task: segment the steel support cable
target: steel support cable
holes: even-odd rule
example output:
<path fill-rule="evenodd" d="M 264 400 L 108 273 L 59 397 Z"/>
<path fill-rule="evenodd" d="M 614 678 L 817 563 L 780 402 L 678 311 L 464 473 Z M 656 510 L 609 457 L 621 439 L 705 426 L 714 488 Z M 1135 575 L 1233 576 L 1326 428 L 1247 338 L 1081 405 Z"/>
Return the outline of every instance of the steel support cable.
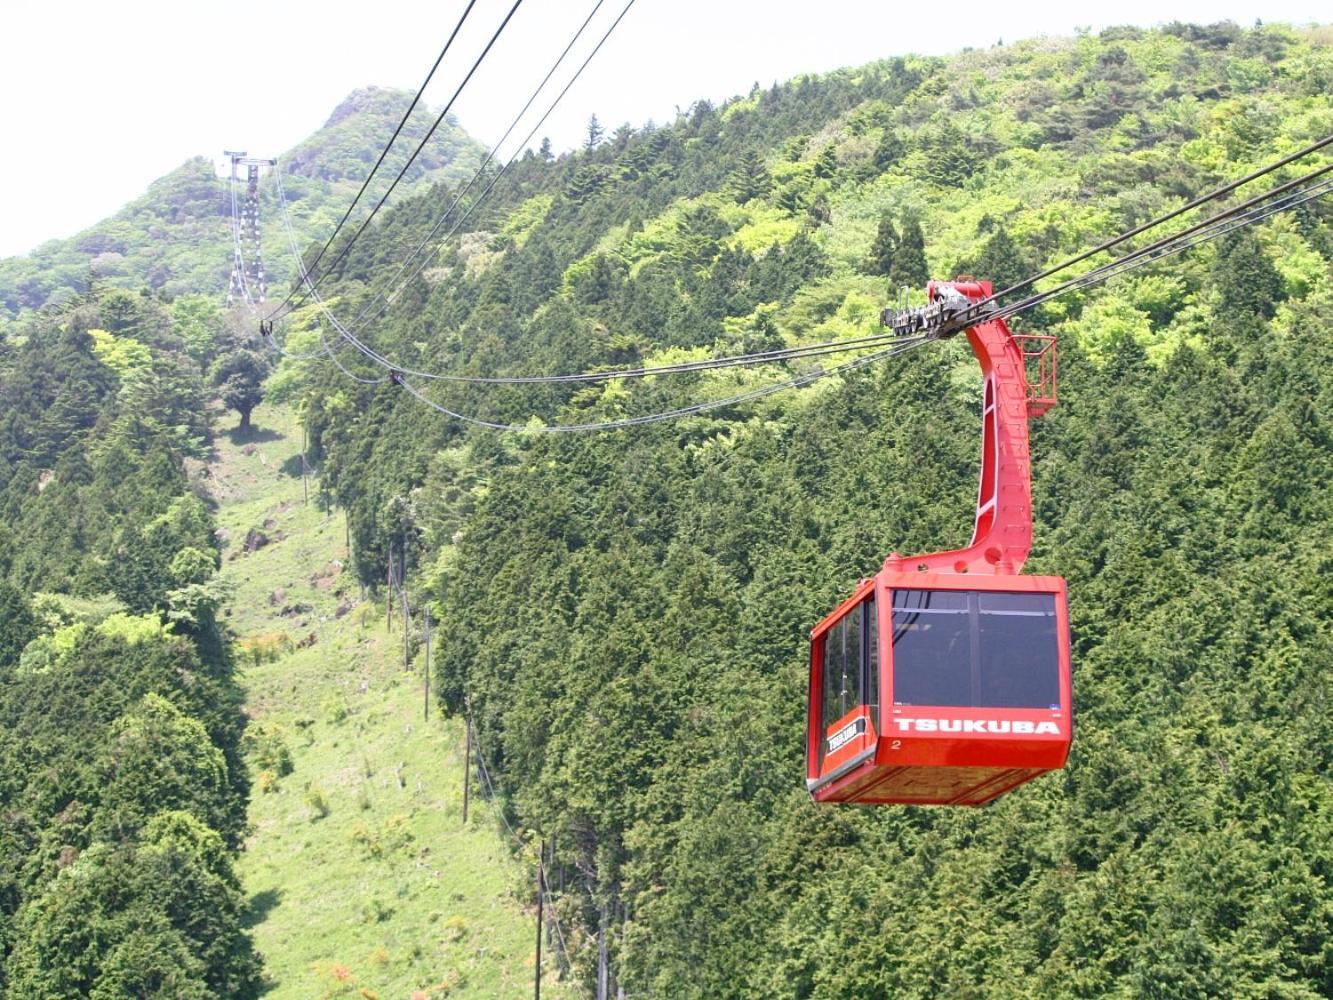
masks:
<path fill-rule="evenodd" d="M 1240 216 L 1224 218 L 1208 228 L 1183 238 L 1144 249 L 1143 253 L 1113 261 L 1030 300 L 1000 309 L 995 315 L 1000 318 L 1006 318 L 1058 295 L 1092 286 L 1219 238 L 1240 229 L 1333 193 L 1333 178 L 1289 194 L 1274 204 L 1257 207 Z"/>
<path fill-rule="evenodd" d="M 451 375 L 420 370 L 398 365 L 386 356 L 374 350 L 326 309 L 326 315 L 343 336 L 367 357 L 394 373 L 420 378 L 469 384 L 509 385 L 589 382 L 703 371 L 719 368 L 764 364 L 837 353 L 891 343 L 901 344 L 904 338 L 890 333 L 747 354 L 648 368 L 614 370 L 556 375 L 493 377 Z M 636 1 L 630 0 L 564 89 L 529 133 L 520 148 L 524 148 Z M 398 277 L 433 238 L 467 189 L 465 188 L 391 281 Z M 511 157 L 505 166 L 444 238 L 451 237 L 517 157 Z M 350 325 L 357 326 L 367 313 L 369 306 L 363 309 Z M 384 300 L 387 307 L 405 286 L 401 286 Z M 592 15 L 584 21 L 585 28 Z"/>
<path fill-rule="evenodd" d="M 280 170 L 276 170 L 274 174 L 280 209 L 280 213 L 290 251 L 295 262 L 300 280 L 304 283 L 309 283 L 308 271 L 301 256 L 290 214 Z M 271 333 L 266 339 L 281 356 L 294 360 L 316 360 L 327 354 L 337 364 L 342 367 L 325 340 L 321 331 L 320 336 L 323 352 L 298 353 L 290 352 L 276 342 Z M 314 292 L 316 302 L 324 309 L 322 299 Z M 365 381 L 348 372 L 349 376 L 360 381 Z M 384 380 L 378 379 L 366 384 L 373 384 Z"/>
<path fill-rule="evenodd" d="M 494 385 L 569 384 L 700 372 L 728 368 L 768 364 L 867 349 L 892 343 L 900 344 L 907 340 L 930 339 L 925 335 L 908 339 L 892 332 L 838 341 L 832 341 L 755 353 L 717 357 L 659 366 L 539 376 L 464 376 L 427 373 L 408 368 L 398 368 L 390 364 L 384 366 L 396 374 L 456 383 Z M 384 364 L 377 355 L 365 354 L 367 358 Z"/>
<path fill-rule="evenodd" d="M 495 430 L 534 433 L 553 433 L 619 429 L 681 417 L 747 401 L 805 385 L 827 376 L 847 372 L 915 348 L 929 340 L 924 339 L 871 354 L 828 370 L 811 373 L 722 399 L 704 402 L 657 413 L 610 421 L 533 427 L 488 421 L 454 411 L 431 400 L 400 376 L 396 381 L 421 402 L 454 419 Z M 1219 213 L 1210 227 L 1194 227 L 1086 274 L 1044 294 L 1040 301 L 1071 291 L 1076 286 L 1087 287 L 1143 266 L 1167 256 L 1176 254 L 1320 197 L 1333 190 L 1333 180 L 1294 191 L 1270 204 L 1250 206 L 1248 211 L 1237 215 L 1235 210 Z M 1039 304 L 1034 300 L 1008 307 L 993 315 L 1003 318 Z"/>
<path fill-rule="evenodd" d="M 366 217 L 361 222 L 352 236 L 342 247 L 331 265 L 313 279 L 311 289 L 318 285 L 344 258 L 386 202 L 440 126 L 446 119 L 453 105 L 510 22 L 524 0 L 515 0 L 512 5 L 459 85 L 389 186 Z M 272 319 L 277 314 L 275 309 L 267 318 Z M 309 298 L 307 294 L 297 298 Z"/>
<path fill-rule="evenodd" d="M 1333 169 L 1331 165 L 1217 215 L 1189 229 L 1165 238 L 1042 294 L 1000 310 L 995 314 L 1001 317 L 1011 316 L 1065 292 L 1089 286 L 1220 236 L 1226 233 L 1322 196 L 1333 182 L 1311 187 L 1301 187 L 1309 180 Z M 454 378 L 459 380 L 513 382 L 588 381 L 621 377 L 637 377 L 686 371 L 698 371 L 749 363 L 757 364 L 845 351 L 894 340 L 902 347 L 904 340 L 888 334 L 848 341 L 688 363 L 677 366 L 561 376 L 533 376 L 494 380 Z M 442 407 L 427 399 L 409 385 L 409 391 L 437 409 L 455 418 L 476 422 L 471 418 Z M 1285 198 L 1273 201 L 1273 194 L 1287 192 Z M 594 429 L 588 425 L 573 425 L 578 430 Z M 515 429 L 515 424 L 496 429 Z M 394 370 L 400 378 L 405 372 Z"/>
<path fill-rule="evenodd" d="M 1070 289 L 1088 277 L 1120 264 L 1130 263 L 1152 253 L 1162 247 L 1240 216 L 1260 205 L 1260 212 L 1264 204 L 1295 189 L 1299 194 L 1314 180 L 1333 171 L 1333 162 L 1237 205 L 1222 211 L 1183 230 L 1162 238 L 1099 267 L 1082 276 L 1067 280 L 1047 291 L 1035 294 L 1011 306 L 1001 307 L 999 315 L 1007 316 L 1026 310 Z M 1274 211 L 1286 210 L 1287 206 Z"/>
<path fill-rule="evenodd" d="M 575 33 L 499 140 L 491 149 L 468 183 L 456 196 L 425 239 L 419 243 L 412 254 L 400 267 L 390 280 L 389 284 L 397 280 L 417 257 L 438 231 L 440 227 L 452 214 L 466 194 L 483 174 L 485 169 L 521 121 L 605 2 L 598 0 Z M 351 333 L 319 298 L 312 286 L 310 290 L 326 317 L 344 339 L 368 350 L 368 345 L 364 345 Z M 359 325 L 366 312 L 380 299 L 373 299 L 352 322 L 353 327 Z M 386 308 L 395 296 L 401 294 L 403 285 L 385 300 Z M 287 211 L 284 193 L 279 185 L 279 193 L 283 200 L 283 212 Z M 389 367 L 388 359 L 377 359 L 378 363 Z M 299 267 L 299 251 L 293 250 L 297 258 Z"/>
<path fill-rule="evenodd" d="M 1233 191 L 1276 170 L 1333 144 L 1332 134 L 1279 160 L 1195 198 L 1179 208 L 1114 237 L 1088 250 L 997 292 L 978 302 L 978 306 L 1003 297 L 1092 257 L 1096 254 L 1110 249 L 1148 230 L 1168 222 L 1193 209 Z"/>
<path fill-rule="evenodd" d="M 506 130 L 499 140 L 494 144 L 481 164 L 462 190 L 458 193 L 427 236 L 416 248 L 413 253 L 390 279 L 389 284 L 397 280 L 433 238 L 444 221 L 448 219 L 463 197 L 484 174 L 485 168 L 489 165 L 545 87 L 592 20 L 604 4 L 606 0 L 597 0 L 594 6 Z M 381 293 L 387 307 L 406 288 L 405 284 L 395 289 L 387 298 Z M 353 324 L 358 323 L 364 314 L 364 309 Z"/>
<path fill-rule="evenodd" d="M 636 0 L 629 0 L 591 51 L 518 146 L 519 152 L 527 148 L 532 139 L 580 77 L 633 6 Z M 491 180 L 486 187 L 472 202 L 467 211 L 440 239 L 441 243 L 453 236 L 518 158 L 517 150 Z M 350 324 L 358 328 L 373 306 L 383 299 L 386 308 L 426 266 L 429 260 L 423 260 L 409 276 L 387 297 L 382 293 L 368 302 Z M 390 281 L 395 281 L 435 238 L 457 204 L 457 199 L 439 219 Z M 378 354 L 349 333 L 355 343 L 384 366 L 402 371 L 390 359 Z M 424 373 L 414 372 L 415 377 L 423 377 Z"/>
<path fill-rule="evenodd" d="M 239 209 L 236 193 L 236 180 L 233 167 L 233 174 L 229 180 L 229 185 L 231 205 L 231 215 L 234 249 L 234 264 L 237 274 L 237 283 L 242 295 L 242 300 L 255 311 L 255 303 L 248 287 L 248 277 L 245 272 L 243 249 L 240 226 Z"/>
<path fill-rule="evenodd" d="M 417 106 L 451 46 L 478 0 L 469 1 L 424 80 L 372 168 L 366 177 L 356 195 L 324 245 L 307 269 L 313 271 L 333 243 L 357 205 Z M 291 300 L 294 292 L 290 292 L 277 309 Z"/>
<path fill-rule="evenodd" d="M 847 373 L 873 363 L 916 349 L 931 341 L 926 338 L 876 352 L 825 370 L 811 372 L 719 399 L 705 401 L 654 413 L 605 421 L 571 424 L 552 424 L 533 426 L 490 421 L 455 411 L 433 401 L 401 377 L 395 380 L 416 399 L 440 413 L 462 422 L 498 431 L 547 434 L 613 430 L 649 424 L 697 414 L 766 397 L 789 389 L 802 387 L 829 376 Z"/>
<path fill-rule="evenodd" d="M 374 378 L 367 378 L 359 376 L 347 369 L 337 356 L 335 349 L 330 346 L 324 336 L 323 331 L 319 331 L 320 341 L 329 358 L 343 374 L 354 381 L 364 385 L 376 385 L 386 383 L 389 379 L 388 375 Z"/>

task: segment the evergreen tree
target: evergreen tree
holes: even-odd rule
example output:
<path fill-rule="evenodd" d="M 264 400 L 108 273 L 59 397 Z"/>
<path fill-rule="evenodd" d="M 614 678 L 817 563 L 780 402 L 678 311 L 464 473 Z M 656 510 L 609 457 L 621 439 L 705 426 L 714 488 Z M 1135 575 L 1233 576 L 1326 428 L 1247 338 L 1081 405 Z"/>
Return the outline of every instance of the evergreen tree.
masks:
<path fill-rule="evenodd" d="M 586 126 L 585 137 L 583 144 L 584 152 L 590 152 L 601 144 L 606 131 L 597 118 L 596 114 L 592 114 Z"/>
<path fill-rule="evenodd" d="M 22 651 L 37 634 L 37 623 L 27 599 L 21 591 L 0 579 L 0 670 L 17 664 Z"/>
<path fill-rule="evenodd" d="M 888 277 L 891 272 L 899 243 L 898 234 L 889 215 L 883 215 L 881 219 L 867 259 L 866 269 L 869 274 Z"/>
<path fill-rule="evenodd" d="M 907 151 L 906 145 L 893 128 L 886 128 L 883 136 L 877 146 L 872 158 L 875 174 L 882 173 L 898 164 Z"/>
<path fill-rule="evenodd" d="M 814 164 L 814 174 L 817 178 L 828 179 L 834 177 L 838 168 L 838 163 L 836 149 L 832 143 L 822 149 Z"/>
<path fill-rule="evenodd" d="M 888 273 L 890 286 L 923 289 L 930 278 L 925 252 L 925 244 L 924 235 L 918 218 L 912 213 L 904 218 L 901 236 L 892 259 L 892 266 Z"/>
<path fill-rule="evenodd" d="M 729 185 L 738 204 L 744 204 L 752 199 L 765 197 L 771 189 L 772 181 L 762 159 L 756 150 L 748 149 L 744 153 L 729 177 Z"/>
<path fill-rule="evenodd" d="M 977 256 L 959 267 L 960 273 L 969 274 L 978 279 L 992 282 L 996 291 L 1009 287 L 1027 277 L 1032 272 L 1027 259 L 1014 242 L 1003 224 L 997 224 Z"/>
<path fill-rule="evenodd" d="M 1223 319 L 1257 317 L 1267 320 L 1274 316 L 1278 305 L 1285 297 L 1282 279 L 1250 228 L 1245 228 L 1222 238 L 1219 242 L 1214 271 L 1216 283 L 1220 293 L 1220 311 Z"/>

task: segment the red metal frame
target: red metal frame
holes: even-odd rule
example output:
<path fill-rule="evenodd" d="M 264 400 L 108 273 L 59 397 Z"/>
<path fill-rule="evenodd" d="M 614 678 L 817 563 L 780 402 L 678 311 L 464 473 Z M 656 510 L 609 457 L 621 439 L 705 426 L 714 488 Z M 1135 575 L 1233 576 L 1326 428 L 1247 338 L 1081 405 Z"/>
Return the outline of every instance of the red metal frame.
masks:
<path fill-rule="evenodd" d="M 1016 338 L 1001 319 L 989 319 L 965 331 L 984 374 L 983 439 L 979 494 L 972 542 L 964 549 L 906 557 L 891 553 L 876 577 L 867 580 L 812 631 L 807 749 L 807 784 L 816 801 L 981 805 L 1047 771 L 1064 767 L 1072 737 L 1070 666 L 1066 585 L 1062 578 L 1019 576 L 1031 546 L 1032 530 L 1028 418 L 1044 414 L 1057 401 L 1054 340 L 1033 335 Z M 1059 644 L 1059 706 L 1034 709 L 893 705 L 892 595 L 895 589 L 1044 593 L 1053 595 Z M 866 732 L 823 759 L 820 753 L 827 735 L 822 724 L 823 634 L 873 592 L 876 598 L 880 667 L 879 719 L 867 717 Z M 991 295 L 989 282 L 961 281 L 949 285 L 975 302 Z M 828 728 L 832 731 L 855 720 L 855 711 Z M 930 282 L 927 292 L 933 301 L 942 283 Z M 1027 375 L 1029 364 L 1035 368 L 1032 384 Z"/>

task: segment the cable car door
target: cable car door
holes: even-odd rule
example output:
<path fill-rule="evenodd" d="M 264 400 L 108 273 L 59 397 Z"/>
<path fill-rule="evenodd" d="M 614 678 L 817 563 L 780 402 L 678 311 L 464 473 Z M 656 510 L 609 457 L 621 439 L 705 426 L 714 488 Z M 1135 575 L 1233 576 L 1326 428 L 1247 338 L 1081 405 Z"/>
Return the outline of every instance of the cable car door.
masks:
<path fill-rule="evenodd" d="M 814 637 L 811 705 L 816 764 L 814 778 L 824 778 L 874 752 L 880 725 L 880 659 L 879 626 L 873 581 L 869 582 L 824 623 Z"/>

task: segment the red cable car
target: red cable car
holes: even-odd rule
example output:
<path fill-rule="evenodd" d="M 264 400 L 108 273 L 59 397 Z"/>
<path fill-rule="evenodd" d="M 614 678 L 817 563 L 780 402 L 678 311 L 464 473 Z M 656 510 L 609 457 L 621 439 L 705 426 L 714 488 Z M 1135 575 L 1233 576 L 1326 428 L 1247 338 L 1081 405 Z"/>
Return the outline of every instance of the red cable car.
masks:
<path fill-rule="evenodd" d="M 1001 318 L 988 318 L 965 330 L 984 375 L 982 468 L 974 534 L 968 548 L 907 558 L 892 553 L 876 576 L 867 580 L 812 631 L 807 750 L 807 788 L 819 802 L 982 805 L 1040 774 L 1064 767 L 1072 739 L 1069 629 L 1064 578 L 1019 575 L 1031 547 L 1032 525 L 1027 418 L 1041 415 L 1056 402 L 1054 338 L 1013 335 Z M 990 282 L 929 283 L 930 302 L 975 302 L 991 295 Z"/>

